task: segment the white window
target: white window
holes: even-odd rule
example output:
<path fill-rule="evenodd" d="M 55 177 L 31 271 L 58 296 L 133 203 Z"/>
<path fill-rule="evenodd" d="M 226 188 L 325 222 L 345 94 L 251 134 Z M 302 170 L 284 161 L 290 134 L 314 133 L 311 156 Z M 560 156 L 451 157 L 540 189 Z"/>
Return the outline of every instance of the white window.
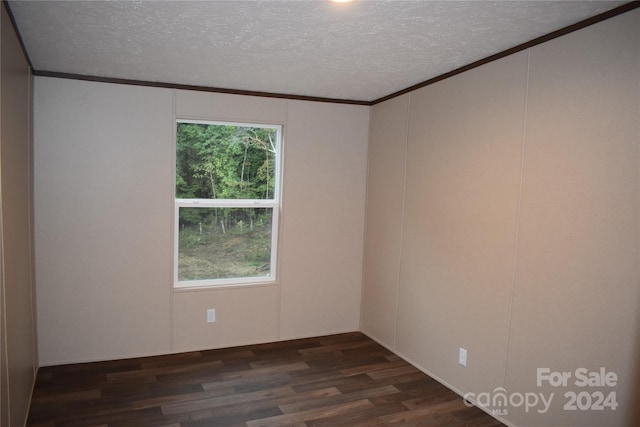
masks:
<path fill-rule="evenodd" d="M 263 283 L 276 281 L 276 264 L 280 190 L 280 168 L 281 126 L 184 120 L 178 120 L 176 128 L 176 151 L 174 279 L 174 287 L 188 287 Z"/>

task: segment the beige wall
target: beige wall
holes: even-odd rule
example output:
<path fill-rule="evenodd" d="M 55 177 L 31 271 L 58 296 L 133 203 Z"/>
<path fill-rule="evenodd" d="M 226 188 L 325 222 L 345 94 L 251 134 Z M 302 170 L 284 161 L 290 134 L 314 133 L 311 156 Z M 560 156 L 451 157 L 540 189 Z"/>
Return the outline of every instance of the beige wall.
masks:
<path fill-rule="evenodd" d="M 634 366 L 638 361 L 635 339 L 638 329 L 639 184 L 640 117 L 640 11 L 636 10 L 467 72 L 374 107 L 372 117 L 362 330 L 461 393 L 493 392 L 496 387 L 504 387 L 508 393 L 556 392 L 547 415 L 510 407 L 504 417 L 512 425 L 625 425 L 638 398 L 632 393 Z M 594 389 L 536 387 L 536 368 L 570 372 L 581 367 L 615 371 L 620 379 L 618 387 Z M 615 391 L 620 405 L 616 411 L 564 411 L 565 391 Z M 468 349 L 468 367 L 457 365 L 458 347 Z M 407 175 L 404 198 L 397 207 L 401 173 Z M 398 154 L 407 149 L 406 169 Z"/>
<path fill-rule="evenodd" d="M 397 314 L 396 309 L 398 290 L 401 255 L 406 152 L 407 126 L 409 102 L 409 95 L 404 95 L 376 106 L 372 109 L 371 118 L 366 211 L 366 240 L 363 279 L 361 327 L 370 335 L 390 347 L 395 347 L 395 337 Z"/>
<path fill-rule="evenodd" d="M 41 363 L 45 365 L 203 349 L 357 330 L 359 317 L 369 108 L 277 99 L 150 88 L 35 77 L 35 200 L 37 289 Z M 172 287 L 173 131 L 174 117 L 284 124 L 283 208 L 280 227 L 278 282 L 273 285 L 173 291 Z M 206 324 L 206 308 L 216 308 L 217 323 Z"/>
<path fill-rule="evenodd" d="M 286 135 L 283 214 L 283 227 L 280 244 L 281 304 L 281 338 L 291 338 L 321 335 L 359 329 L 360 303 L 362 276 L 364 221 L 369 107 L 290 101 Z"/>
<path fill-rule="evenodd" d="M 83 361 L 153 354 L 168 351 L 170 343 L 170 322 L 171 232 L 170 227 L 172 204 L 170 198 L 172 161 L 171 138 L 173 127 L 173 96 L 170 90 L 100 84 L 36 77 L 34 91 L 34 145 L 36 281 L 40 364 Z"/>
<path fill-rule="evenodd" d="M 527 54 L 520 53 L 464 75 L 459 75 L 411 94 L 406 182 L 405 209 L 396 345 L 398 351 L 442 379 L 455 378 L 454 386 L 463 390 L 489 386 L 493 389 L 502 382 L 506 344 L 508 308 L 512 278 L 513 254 L 521 161 Z M 458 347 L 466 348 L 470 354 L 468 367 L 464 370 L 457 362 Z M 415 340 L 418 333 L 425 339 Z M 491 333 L 478 333 L 480 329 Z"/>
<path fill-rule="evenodd" d="M 0 7 L 0 26 L 1 30 L 0 47 L 0 179 L 1 185 L 0 212 L 1 226 L 0 235 L 2 239 L 0 278 L 2 299 L 0 320 L 2 356 L 0 398 L 0 426 L 24 426 L 38 362 L 35 347 L 36 334 L 33 309 L 32 204 L 32 145 L 30 139 L 31 77 L 30 72 L 9 18 L 4 7 Z"/>

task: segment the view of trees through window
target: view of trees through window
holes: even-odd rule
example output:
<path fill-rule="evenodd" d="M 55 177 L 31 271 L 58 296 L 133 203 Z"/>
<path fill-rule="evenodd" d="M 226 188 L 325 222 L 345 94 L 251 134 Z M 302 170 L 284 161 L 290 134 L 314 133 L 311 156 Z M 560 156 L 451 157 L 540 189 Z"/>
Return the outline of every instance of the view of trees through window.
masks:
<path fill-rule="evenodd" d="M 215 123 L 177 122 L 176 149 L 176 192 L 178 252 L 177 257 L 178 281 L 211 280 L 270 276 L 271 272 L 274 226 L 277 221 L 276 180 L 276 168 L 279 128 Z"/>

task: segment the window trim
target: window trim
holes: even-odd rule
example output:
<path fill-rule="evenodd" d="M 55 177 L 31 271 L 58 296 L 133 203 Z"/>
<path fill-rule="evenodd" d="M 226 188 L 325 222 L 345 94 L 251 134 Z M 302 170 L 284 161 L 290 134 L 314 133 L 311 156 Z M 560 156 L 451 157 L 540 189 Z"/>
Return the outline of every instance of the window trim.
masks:
<path fill-rule="evenodd" d="M 278 255 L 279 225 L 281 206 L 281 193 L 283 146 L 283 125 L 212 120 L 199 120 L 176 118 L 174 122 L 173 151 L 174 156 L 173 167 L 173 196 L 174 202 L 173 225 L 174 230 L 173 237 L 173 289 L 194 289 L 210 287 L 226 287 L 256 285 L 271 285 L 277 281 L 278 269 Z M 272 199 L 181 199 L 176 197 L 176 173 L 177 127 L 179 123 L 265 128 L 276 129 L 276 144 L 274 180 L 274 193 Z M 271 245 L 270 274 L 265 276 L 194 280 L 180 281 L 178 277 L 179 251 L 179 211 L 180 207 L 224 208 L 272 208 Z"/>

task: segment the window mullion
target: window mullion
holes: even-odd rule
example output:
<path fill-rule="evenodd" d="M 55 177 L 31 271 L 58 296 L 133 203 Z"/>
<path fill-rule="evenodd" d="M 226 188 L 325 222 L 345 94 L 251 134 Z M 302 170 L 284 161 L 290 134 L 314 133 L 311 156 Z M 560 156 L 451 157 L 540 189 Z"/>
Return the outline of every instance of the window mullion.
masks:
<path fill-rule="evenodd" d="M 274 208 L 278 206 L 278 202 L 274 200 L 261 200 L 239 199 L 235 199 L 231 200 L 227 199 L 176 199 L 175 202 L 176 206 L 181 207 L 219 207 L 252 208 Z"/>

